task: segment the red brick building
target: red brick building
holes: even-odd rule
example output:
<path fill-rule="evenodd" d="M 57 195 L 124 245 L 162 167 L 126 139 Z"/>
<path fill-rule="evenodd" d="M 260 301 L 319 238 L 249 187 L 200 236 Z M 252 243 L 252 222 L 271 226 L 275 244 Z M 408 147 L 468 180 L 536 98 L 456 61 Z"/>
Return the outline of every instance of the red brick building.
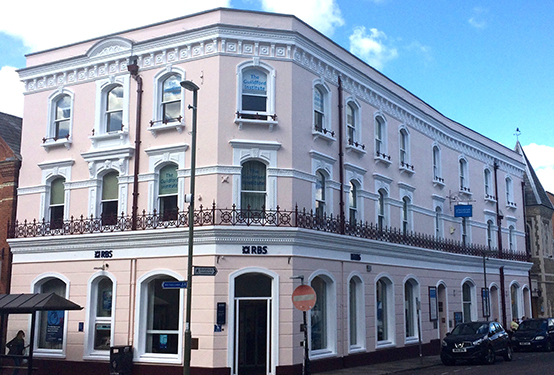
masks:
<path fill-rule="evenodd" d="M 10 286 L 11 262 L 9 247 L 6 240 L 7 234 L 7 224 L 14 221 L 16 216 L 16 205 L 18 181 L 21 162 L 20 148 L 21 140 L 22 120 L 21 118 L 0 112 L 0 250 L 0 294 L 9 293 Z"/>

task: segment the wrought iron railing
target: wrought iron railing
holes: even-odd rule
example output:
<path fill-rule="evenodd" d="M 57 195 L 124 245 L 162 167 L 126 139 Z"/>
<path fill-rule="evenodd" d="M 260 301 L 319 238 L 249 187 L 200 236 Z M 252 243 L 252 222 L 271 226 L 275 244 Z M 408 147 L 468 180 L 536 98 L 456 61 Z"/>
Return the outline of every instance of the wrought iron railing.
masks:
<path fill-rule="evenodd" d="M 464 244 L 460 241 L 451 240 L 411 231 L 405 232 L 397 228 L 379 226 L 373 223 L 351 222 L 332 215 L 319 215 L 312 211 L 295 209 L 290 211 L 282 210 L 278 207 L 274 210 L 254 210 L 249 207 L 245 209 L 238 208 L 234 205 L 230 208 L 217 208 L 215 202 L 211 208 L 199 207 L 194 213 L 194 226 L 254 226 L 295 227 L 385 242 L 446 252 L 476 256 L 483 256 L 520 261 L 528 261 L 528 253 L 494 249 L 475 244 Z M 34 220 L 21 222 L 17 221 L 8 225 L 8 238 L 21 238 L 89 234 L 132 231 L 132 216 L 123 214 L 115 218 L 107 219 L 81 216 L 64 221 L 62 226 L 59 222 L 53 223 Z M 150 230 L 172 228 L 187 228 L 189 221 L 188 209 L 167 217 L 161 216 L 155 210 L 151 214 L 144 211 L 137 218 L 137 230 Z"/>

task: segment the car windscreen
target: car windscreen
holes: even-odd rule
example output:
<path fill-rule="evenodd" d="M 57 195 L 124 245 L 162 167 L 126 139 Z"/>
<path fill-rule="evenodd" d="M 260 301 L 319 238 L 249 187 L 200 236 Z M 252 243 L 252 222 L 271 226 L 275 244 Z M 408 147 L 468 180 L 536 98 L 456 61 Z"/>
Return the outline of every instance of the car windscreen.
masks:
<path fill-rule="evenodd" d="M 467 335 L 484 334 L 488 333 L 489 329 L 489 325 L 486 323 L 463 323 L 465 324 L 460 324 L 454 328 L 451 335 Z"/>
<path fill-rule="evenodd" d="M 523 331 L 531 331 L 546 330 L 547 326 L 547 322 L 543 320 L 525 320 L 519 325 L 518 330 Z"/>

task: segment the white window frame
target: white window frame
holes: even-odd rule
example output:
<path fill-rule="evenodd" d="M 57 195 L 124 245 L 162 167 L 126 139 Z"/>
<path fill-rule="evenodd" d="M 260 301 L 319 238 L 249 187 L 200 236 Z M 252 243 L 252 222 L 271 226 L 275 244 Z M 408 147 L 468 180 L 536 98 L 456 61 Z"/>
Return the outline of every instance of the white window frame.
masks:
<path fill-rule="evenodd" d="M 110 341 L 111 345 L 114 346 L 115 328 L 115 320 L 117 288 L 117 280 L 112 274 L 104 270 L 101 270 L 95 274 L 89 279 L 87 289 L 88 302 L 87 317 L 87 322 L 85 325 L 84 359 L 97 359 L 108 360 L 110 356 L 110 350 L 105 351 L 95 350 L 94 345 L 95 324 L 98 322 L 105 322 L 111 324 Z M 96 305 L 98 294 L 98 284 L 102 278 L 107 278 L 111 280 L 112 284 L 112 308 L 111 317 L 107 318 L 98 318 L 96 315 Z"/>
<path fill-rule="evenodd" d="M 405 125 L 400 126 L 398 134 L 399 138 L 398 142 L 399 152 L 399 157 L 398 161 L 399 169 L 401 173 L 406 172 L 410 174 L 414 173 L 414 167 L 411 163 L 411 140 L 410 133 L 408 129 Z"/>
<path fill-rule="evenodd" d="M 462 307 L 462 312 L 463 322 L 470 321 L 475 321 L 477 318 L 477 302 L 476 285 L 474 281 L 469 278 L 465 278 L 462 282 L 460 286 L 460 296 Z M 469 287 L 470 299 L 469 301 L 464 300 L 463 286 L 467 283 Z M 470 316 L 468 321 L 465 315 L 465 305 L 469 303 L 470 304 L 469 309 Z"/>
<path fill-rule="evenodd" d="M 310 359 L 322 358 L 330 356 L 334 356 L 337 352 L 337 309 L 336 286 L 336 281 L 332 274 L 325 270 L 317 270 L 309 277 L 308 286 L 317 277 L 321 278 L 326 284 L 326 313 L 327 317 L 326 326 L 327 338 L 326 336 L 327 345 L 324 349 L 312 350 L 311 328 L 312 324 L 311 321 L 312 319 L 311 314 L 307 314 L 308 333 L 310 353 Z"/>
<path fill-rule="evenodd" d="M 38 165 L 42 172 L 42 183 L 40 187 L 40 200 L 39 217 L 47 220 L 50 216 L 50 185 L 52 181 L 58 178 L 64 178 L 65 180 L 64 186 L 65 190 L 64 197 L 64 221 L 69 219 L 70 185 L 71 187 L 71 173 L 74 162 L 73 160 L 63 160 L 59 161 L 39 163 Z"/>
<path fill-rule="evenodd" d="M 490 249 L 494 249 L 495 247 L 495 225 L 493 220 L 489 218 L 486 222 L 486 228 L 485 226 L 486 234 L 485 238 L 486 240 L 486 246 Z"/>
<path fill-rule="evenodd" d="M 276 71 L 272 66 L 260 60 L 260 57 L 256 57 L 251 60 L 243 62 L 237 65 L 237 108 L 235 122 L 239 127 L 242 130 L 244 124 L 263 125 L 268 125 L 270 132 L 278 123 L 275 107 L 275 94 L 276 96 L 275 83 Z M 265 119 L 251 119 L 243 118 L 237 114 L 257 114 L 254 112 L 245 112 L 242 108 L 242 92 L 243 72 L 248 68 L 258 69 L 264 72 L 267 76 L 267 82 L 266 93 L 267 95 L 266 112 L 256 112 L 261 116 L 268 117 Z"/>
<path fill-rule="evenodd" d="M 338 189 L 338 184 L 333 181 L 331 177 L 333 174 L 333 165 L 337 160 L 319 152 L 314 150 L 310 151 L 312 177 L 312 206 L 312 210 L 315 214 L 316 208 L 316 172 L 321 171 L 326 178 L 325 183 L 325 212 L 329 214 L 328 210 L 333 207 L 333 190 Z"/>
<path fill-rule="evenodd" d="M 494 190 L 494 188 L 492 180 L 492 173 L 490 169 L 491 168 L 486 167 L 484 170 L 484 192 L 485 200 L 495 201 Z"/>
<path fill-rule="evenodd" d="M 442 207 L 437 205 L 436 207 L 435 205 L 434 216 L 434 220 L 435 238 L 439 239 L 443 239 L 444 237 L 444 224 Z"/>
<path fill-rule="evenodd" d="M 515 208 L 516 204 L 514 198 L 514 186 L 512 178 L 508 175 L 505 179 L 506 199 L 506 206 L 509 208 Z"/>
<path fill-rule="evenodd" d="M 412 222 L 411 218 L 412 214 L 411 206 L 412 206 L 411 200 L 409 196 L 406 195 L 402 197 L 402 202 L 401 223 L 402 233 L 406 235 L 412 230 Z"/>
<path fill-rule="evenodd" d="M 316 217 L 321 218 L 327 214 L 327 207 L 328 209 L 327 200 L 328 194 L 327 189 L 328 191 L 328 185 L 327 181 L 329 180 L 327 175 L 326 175 L 325 171 L 320 169 L 320 170 L 316 171 L 314 187 L 314 199 L 313 203 L 314 205 L 313 212 L 315 213 Z M 321 193 L 321 198 L 318 197 L 318 189 L 317 185 L 319 180 L 321 180 L 321 186 L 322 184 Z M 322 212 L 318 212 L 320 207 L 322 207 Z"/>
<path fill-rule="evenodd" d="M 60 88 L 61 89 L 51 94 L 48 99 L 48 112 L 46 132 L 42 145 L 47 152 L 52 148 L 60 146 L 63 146 L 69 149 L 72 143 L 72 134 L 74 114 L 74 93 L 68 89 Z M 56 102 L 64 96 L 68 96 L 70 99 L 70 111 L 71 113 L 69 119 L 69 137 L 66 137 L 55 139 L 56 135 L 56 128 L 55 124 L 56 118 Z"/>
<path fill-rule="evenodd" d="M 323 78 L 317 78 L 312 83 L 312 134 L 316 140 L 316 138 L 320 137 L 330 142 L 335 140 L 331 120 L 332 116 L 331 99 L 331 91 Z M 323 111 L 322 130 L 316 130 L 315 117 L 316 108 L 315 103 L 315 95 L 316 89 L 320 91 L 323 97 Z"/>
<path fill-rule="evenodd" d="M 177 354 L 153 353 L 146 353 L 146 341 L 148 318 L 148 283 L 156 278 L 168 276 L 182 282 L 186 279 L 179 274 L 171 270 L 165 270 L 161 269 L 148 272 L 141 276 L 137 281 L 136 287 L 135 336 L 135 343 L 134 360 L 138 362 L 182 364 L 183 349 L 184 341 L 184 308 L 185 288 L 179 289 L 179 297 L 180 301 L 179 308 L 179 326 L 177 330 L 178 338 Z"/>
<path fill-rule="evenodd" d="M 103 191 L 104 177 L 111 173 L 117 173 L 117 189 L 118 193 L 117 202 L 118 207 L 115 219 L 119 218 L 121 213 L 124 212 L 121 208 L 123 206 L 122 202 L 125 199 L 121 199 L 122 195 L 121 194 L 121 186 L 122 184 L 120 180 L 120 176 L 119 172 L 115 169 L 107 169 L 99 175 L 98 197 L 97 206 L 97 211 L 99 219 L 103 213 L 103 205 L 104 201 L 102 197 L 103 195 Z"/>
<path fill-rule="evenodd" d="M 442 176 L 442 168 L 441 151 L 441 147 L 435 142 L 432 147 L 432 161 L 431 159 L 433 171 L 433 182 L 435 186 L 444 187 L 444 179 Z"/>
<path fill-rule="evenodd" d="M 404 318 L 404 323 L 409 319 L 412 325 L 414 335 L 407 336 L 406 334 L 407 326 L 404 330 L 405 343 L 411 343 L 418 342 L 419 338 L 418 325 L 418 313 L 417 309 L 418 301 L 421 301 L 420 292 L 420 284 L 417 278 L 413 275 L 408 275 L 405 279 L 403 284 Z M 411 304 L 412 316 L 410 317 L 406 315 L 406 308 L 405 304 L 407 299 L 406 294 L 406 287 L 409 286 L 411 290 L 411 301 L 409 301 Z"/>
<path fill-rule="evenodd" d="M 366 146 L 361 142 L 362 138 L 362 133 L 361 120 L 362 116 L 361 111 L 361 107 L 357 101 L 352 97 L 348 97 L 345 102 L 345 111 L 344 111 L 346 131 L 346 150 L 355 151 L 362 154 L 366 154 L 365 148 Z M 349 123 L 348 118 L 348 111 L 351 110 L 352 114 L 353 124 Z M 350 133 L 352 133 L 354 137 L 350 137 Z"/>
<path fill-rule="evenodd" d="M 376 348 L 390 347 L 395 345 L 396 333 L 395 300 L 394 289 L 395 289 L 392 277 L 387 274 L 379 274 L 375 279 L 374 283 L 375 291 L 375 332 Z M 379 281 L 383 281 L 385 288 L 385 294 L 384 298 L 386 305 L 382 311 L 386 316 L 387 337 L 383 340 L 379 340 L 378 333 L 378 315 L 377 311 L 378 307 L 377 292 L 377 285 Z"/>
<path fill-rule="evenodd" d="M 387 127 L 387 122 L 386 117 L 382 114 L 378 112 L 374 116 L 374 146 L 375 150 L 374 157 L 377 162 L 383 162 L 386 164 L 391 164 L 391 158 L 388 154 Z"/>
<path fill-rule="evenodd" d="M 459 184 L 459 189 L 460 193 L 466 194 L 470 194 L 469 181 L 469 167 L 467 159 L 463 156 L 460 156 L 458 160 Z"/>
<path fill-rule="evenodd" d="M 63 340 L 62 349 L 52 349 L 40 348 L 38 347 L 39 343 L 40 317 L 39 319 L 40 313 L 46 313 L 46 311 L 36 312 L 37 316 L 35 329 L 36 335 L 34 344 L 33 353 L 36 357 L 53 358 L 65 358 L 66 356 L 68 332 L 68 311 L 66 310 L 64 313 Z M 68 278 L 58 273 L 51 272 L 47 272 L 36 277 L 31 284 L 31 293 L 38 293 L 42 292 L 42 285 L 52 279 L 57 279 L 65 284 L 65 293 L 64 298 L 69 299 L 70 282 Z M 29 326 L 28 333 L 31 329 L 31 322 L 29 322 Z"/>
<path fill-rule="evenodd" d="M 524 314 L 523 307 L 523 297 L 522 288 L 518 282 L 512 281 L 510 284 L 509 292 L 510 298 L 510 314 L 513 320 L 515 318 L 518 320 Z M 515 302 L 516 306 L 516 316 L 514 316 L 513 306 L 514 302 Z M 514 301 L 514 296 L 511 288 L 515 288 L 515 301 Z"/>
<path fill-rule="evenodd" d="M 348 285 L 348 333 L 349 353 L 364 351 L 366 347 L 365 297 L 365 287 L 362 275 L 357 272 L 353 272 L 349 277 L 347 281 Z M 350 284 L 353 280 L 355 284 L 355 306 L 352 306 Z M 352 345 L 352 335 L 351 328 L 352 324 L 356 324 L 356 343 Z M 352 322 L 352 316 L 353 314 L 356 322 Z"/>
<path fill-rule="evenodd" d="M 163 89 L 163 84 L 170 76 L 175 75 L 181 82 L 185 80 L 186 72 L 181 68 L 172 66 L 168 66 L 167 68 L 159 72 L 154 76 L 153 83 L 153 94 L 154 98 L 153 103 L 153 112 L 152 124 L 148 129 L 155 138 L 160 131 L 172 130 L 176 130 L 180 135 L 185 127 L 185 118 L 184 109 L 186 108 L 185 103 L 185 90 L 181 89 L 181 121 L 176 120 L 166 123 L 163 122 L 163 105 L 162 101 Z"/>
<path fill-rule="evenodd" d="M 508 229 L 508 238 L 509 250 L 511 253 L 515 253 L 517 249 L 516 242 L 515 230 L 515 226 L 513 224 L 509 224 Z"/>
<path fill-rule="evenodd" d="M 251 158 L 243 161 L 241 165 L 241 177 L 240 194 L 240 198 L 236 207 L 245 210 L 245 209 L 260 210 L 262 209 L 267 210 L 268 208 L 267 204 L 268 196 L 268 188 L 269 190 L 268 181 L 268 165 L 263 161 L 255 158 Z M 242 190 L 242 173 L 244 170 L 244 164 L 248 163 L 253 162 L 259 163 L 265 167 L 265 190 Z M 248 205 L 243 205 L 242 196 L 243 192 L 252 194 L 257 195 L 264 195 L 264 203 L 261 208 L 252 207 L 248 207 Z"/>

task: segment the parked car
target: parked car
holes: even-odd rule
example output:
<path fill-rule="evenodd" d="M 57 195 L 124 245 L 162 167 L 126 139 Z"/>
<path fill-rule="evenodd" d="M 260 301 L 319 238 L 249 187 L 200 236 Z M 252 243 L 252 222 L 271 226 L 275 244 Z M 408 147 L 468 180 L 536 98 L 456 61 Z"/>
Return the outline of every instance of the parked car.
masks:
<path fill-rule="evenodd" d="M 514 350 L 537 350 L 552 351 L 554 347 L 554 318 L 541 318 L 537 319 L 528 319 L 523 321 L 512 335 L 512 345 Z"/>
<path fill-rule="evenodd" d="M 512 361 L 512 347 L 508 334 L 498 322 L 469 322 L 457 325 L 442 341 L 441 358 L 442 362 L 446 365 L 452 365 L 459 360 L 470 360 L 481 361 L 486 364 L 490 364 L 494 363 L 497 355 L 502 355 L 505 361 Z"/>

